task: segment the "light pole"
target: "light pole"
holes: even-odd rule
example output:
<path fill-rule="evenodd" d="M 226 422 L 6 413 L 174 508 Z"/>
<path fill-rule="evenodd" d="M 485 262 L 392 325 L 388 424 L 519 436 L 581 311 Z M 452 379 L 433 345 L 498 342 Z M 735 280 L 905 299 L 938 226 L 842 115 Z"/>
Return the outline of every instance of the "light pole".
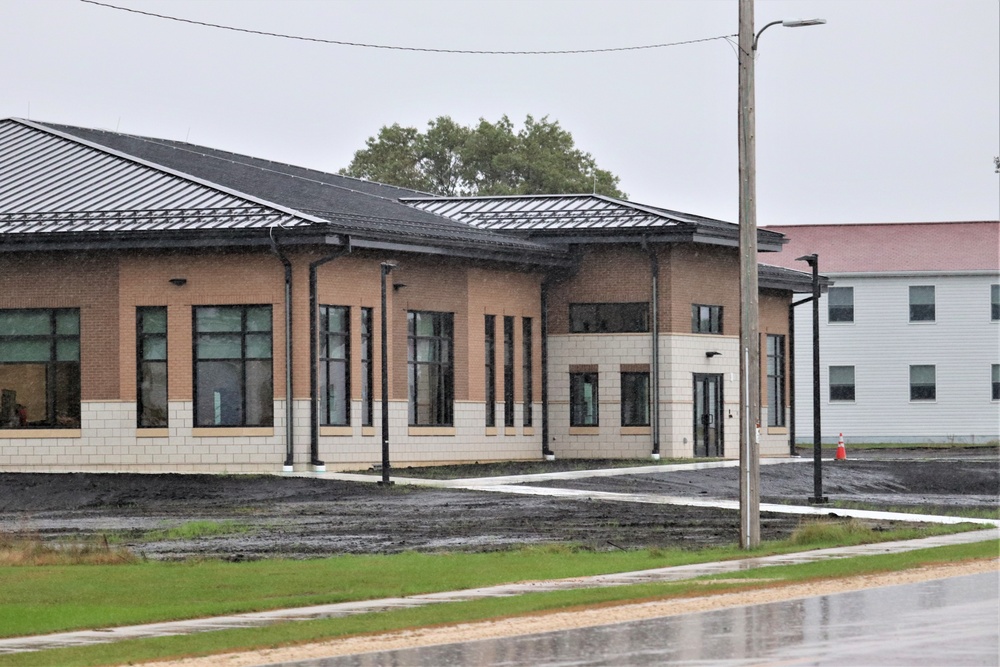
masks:
<path fill-rule="evenodd" d="M 388 377 L 387 306 L 386 276 L 397 266 L 391 262 L 382 262 L 380 266 L 381 282 L 381 389 L 382 464 L 381 468 L 382 478 L 379 484 L 384 485 L 392 484 L 390 479 L 389 438 L 389 400 Z"/>
<path fill-rule="evenodd" d="M 739 74 L 739 120 L 738 124 L 739 170 L 740 335 L 740 544 L 745 550 L 760 544 L 759 498 L 759 436 L 760 373 L 756 211 L 755 177 L 754 58 L 760 34 L 769 27 L 780 24 L 786 27 L 800 27 L 825 23 L 824 19 L 777 21 L 766 24 L 758 33 L 754 33 L 753 0 L 740 0 L 738 48 Z"/>
<path fill-rule="evenodd" d="M 820 367 L 820 353 L 819 340 L 820 336 L 819 321 L 819 304 L 820 294 L 818 260 L 818 254 L 812 254 L 797 258 L 796 261 L 806 261 L 811 268 L 812 272 L 812 331 L 813 411 L 814 471 L 814 496 L 808 499 L 811 504 L 823 504 L 828 502 L 828 498 L 822 494 L 821 424 Z"/>

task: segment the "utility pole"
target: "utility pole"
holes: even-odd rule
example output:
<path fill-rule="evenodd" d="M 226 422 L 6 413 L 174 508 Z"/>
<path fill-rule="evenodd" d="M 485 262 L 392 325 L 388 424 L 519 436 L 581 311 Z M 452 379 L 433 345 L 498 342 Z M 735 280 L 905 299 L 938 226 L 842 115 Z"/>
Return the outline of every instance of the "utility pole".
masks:
<path fill-rule="evenodd" d="M 757 239 L 755 180 L 754 58 L 755 53 L 754 0 L 739 0 L 738 60 L 739 64 L 739 138 L 739 191 L 740 317 L 740 482 L 740 546 L 745 549 L 754 548 L 760 544 L 759 434 L 760 375 Z"/>

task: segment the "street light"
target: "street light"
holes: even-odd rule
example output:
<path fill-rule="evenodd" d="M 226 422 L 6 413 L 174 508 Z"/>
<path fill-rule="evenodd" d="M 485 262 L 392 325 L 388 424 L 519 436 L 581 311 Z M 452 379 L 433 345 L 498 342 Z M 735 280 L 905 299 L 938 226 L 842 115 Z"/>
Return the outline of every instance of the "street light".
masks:
<path fill-rule="evenodd" d="M 739 189 L 740 315 L 740 527 L 740 547 L 747 549 L 760 544 L 759 500 L 759 440 L 760 368 L 757 260 L 757 239 L 755 179 L 754 58 L 759 37 L 769 27 L 780 24 L 786 27 L 801 27 L 826 23 L 823 19 L 776 21 L 767 24 L 755 35 L 753 16 L 753 0 L 739 0 L 739 124 L 738 128 L 740 185 Z"/>
<path fill-rule="evenodd" d="M 381 284 L 381 394 L 382 458 L 381 470 L 382 478 L 379 484 L 384 485 L 391 485 L 390 477 L 389 443 L 389 401 L 388 378 L 387 307 L 386 277 L 397 265 L 392 262 L 382 262 L 380 266 Z"/>
<path fill-rule="evenodd" d="M 814 496 L 808 499 L 811 504 L 823 504 L 829 501 L 822 493 L 821 425 L 820 417 L 821 407 L 820 387 L 819 308 L 820 290 L 819 281 L 818 258 L 817 253 L 796 258 L 796 261 L 806 261 L 812 270 L 812 324 L 813 344 L 812 359 L 813 381 L 813 430 L 814 452 Z"/>

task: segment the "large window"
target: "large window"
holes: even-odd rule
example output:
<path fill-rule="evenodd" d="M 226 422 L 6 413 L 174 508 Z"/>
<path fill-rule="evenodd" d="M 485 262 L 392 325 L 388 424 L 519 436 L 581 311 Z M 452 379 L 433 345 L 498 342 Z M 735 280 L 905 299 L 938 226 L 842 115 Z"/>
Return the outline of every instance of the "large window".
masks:
<path fill-rule="evenodd" d="M 496 427 L 496 354 L 495 315 L 485 315 L 484 325 L 485 329 L 485 351 L 485 427 Z"/>
<path fill-rule="evenodd" d="M 996 321 L 1000 320 L 1000 284 L 993 284 L 991 287 L 991 320 Z"/>
<path fill-rule="evenodd" d="M 621 333 L 644 332 L 649 331 L 649 304 L 645 302 L 636 303 L 584 303 L 570 304 L 570 333 Z"/>
<path fill-rule="evenodd" d="M 723 334 L 722 306 L 716 305 L 712 305 L 692 304 L 692 333 L 719 334 Z"/>
<path fill-rule="evenodd" d="M 854 308 L 853 287 L 830 287 L 828 291 L 828 322 L 834 323 L 839 322 L 845 322 L 849 323 L 854 322 Z"/>
<path fill-rule="evenodd" d="M 504 423 L 505 427 L 513 427 L 515 422 L 514 415 L 515 394 L 514 381 L 514 316 L 505 316 L 503 320 L 504 334 Z"/>
<path fill-rule="evenodd" d="M 829 371 L 829 391 L 830 401 L 855 401 L 855 366 L 830 366 Z"/>
<path fill-rule="evenodd" d="M 650 377 L 648 372 L 621 372 L 621 425 L 625 427 L 634 426 L 650 426 L 650 410 L 649 381 Z"/>
<path fill-rule="evenodd" d="M 1000 400 L 1000 364 L 993 364 L 991 367 L 992 390 L 991 395 L 992 400 Z"/>
<path fill-rule="evenodd" d="M 195 334 L 195 427 L 224 426 L 273 426 L 272 329 L 271 306 L 199 306 L 194 308 Z"/>
<path fill-rule="evenodd" d="M 139 307 L 137 311 L 137 372 L 138 404 L 137 409 L 138 427 L 143 428 L 167 427 L 168 423 L 167 382 L 167 307 Z"/>
<path fill-rule="evenodd" d="M 531 427 L 533 423 L 532 406 L 533 397 L 532 356 L 532 319 L 524 317 L 522 321 L 522 372 L 523 394 L 523 427 Z"/>
<path fill-rule="evenodd" d="M 453 426 L 454 379 L 453 374 L 453 313 L 409 311 L 408 319 L 409 424 L 415 426 Z"/>
<path fill-rule="evenodd" d="M 598 372 L 571 372 L 570 377 L 570 426 L 599 426 Z"/>
<path fill-rule="evenodd" d="M 933 365 L 910 365 L 910 401 L 932 400 L 936 400 L 936 367 Z"/>
<path fill-rule="evenodd" d="M 909 289 L 909 318 L 911 322 L 926 321 L 935 321 L 935 286 L 911 286 Z"/>
<path fill-rule="evenodd" d="M 768 426 L 780 427 L 785 426 L 785 335 L 767 335 L 766 344 L 767 384 Z"/>
<path fill-rule="evenodd" d="M 373 309 L 369 307 L 362 307 L 361 312 L 361 373 L 362 385 L 361 414 L 362 426 L 373 426 L 373 408 L 374 402 L 373 387 L 373 359 L 374 355 L 373 338 Z"/>
<path fill-rule="evenodd" d="M 344 426 L 350 424 L 350 308 L 343 306 L 320 306 L 320 343 L 319 360 L 321 376 L 321 405 L 322 425 Z"/>
<path fill-rule="evenodd" d="M 81 377 L 80 368 L 80 317 L 78 309 L 35 309 L 31 310 L 0 310 L 0 428 L 80 428 Z"/>

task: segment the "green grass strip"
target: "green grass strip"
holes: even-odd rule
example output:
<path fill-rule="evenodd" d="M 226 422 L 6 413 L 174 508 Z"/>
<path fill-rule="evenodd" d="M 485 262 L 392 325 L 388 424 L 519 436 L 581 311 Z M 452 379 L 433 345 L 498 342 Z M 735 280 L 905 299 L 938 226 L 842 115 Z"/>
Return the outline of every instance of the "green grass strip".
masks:
<path fill-rule="evenodd" d="M 425 607 L 331 619 L 285 623 L 259 628 L 217 631 L 192 635 L 127 641 L 109 644 L 0 656 L 0 667 L 39 667 L 57 664 L 66 667 L 100 666 L 277 647 L 363 634 L 498 618 L 584 606 L 739 591 L 774 586 L 776 581 L 789 583 L 899 571 L 915 567 L 973 559 L 996 558 L 1000 552 L 1000 540 L 898 553 L 858 557 L 784 566 L 774 566 L 703 578 L 712 581 L 712 585 L 678 582 L 528 594 L 516 597 L 438 604 Z M 751 578 L 763 579 L 759 584 L 744 582 Z M 726 578 L 738 577 L 741 582 L 727 583 Z"/>

